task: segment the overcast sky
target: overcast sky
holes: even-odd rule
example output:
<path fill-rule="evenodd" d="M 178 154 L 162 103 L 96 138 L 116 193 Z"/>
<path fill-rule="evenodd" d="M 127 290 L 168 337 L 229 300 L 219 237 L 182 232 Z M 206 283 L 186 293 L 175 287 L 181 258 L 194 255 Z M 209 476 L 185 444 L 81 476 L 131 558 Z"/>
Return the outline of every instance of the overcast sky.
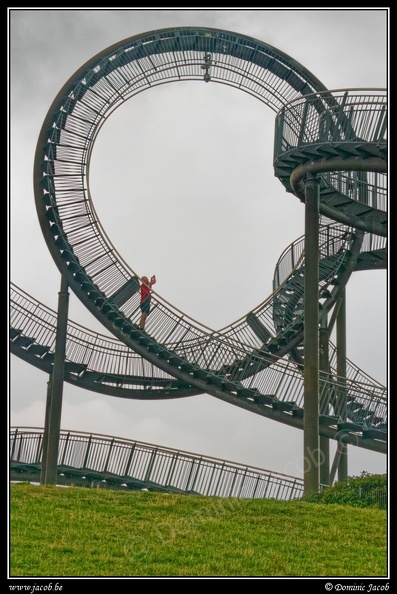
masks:
<path fill-rule="evenodd" d="M 274 269 L 282 252 L 304 233 L 304 205 L 275 178 L 272 164 L 275 113 L 253 97 L 224 85 L 194 81 L 159 86 L 137 95 L 110 117 L 97 138 L 91 165 L 90 185 L 95 207 L 109 238 L 129 265 L 139 276 L 157 274 L 156 292 L 188 315 L 218 330 L 247 313 L 271 294 Z M 33 163 L 38 135 L 51 103 L 63 85 L 89 58 L 120 40 L 155 29 L 184 26 L 205 26 L 241 33 L 271 45 L 292 57 L 319 79 L 328 89 L 385 88 L 388 82 L 388 9 L 311 10 L 117 9 L 32 9 L 9 9 L 10 71 L 10 280 L 48 306 L 56 310 L 61 275 L 47 250 L 38 222 L 33 193 Z M 207 395 L 166 402 L 142 402 L 98 395 L 65 383 L 61 428 L 118 436 L 194 452 L 302 477 L 303 432 L 233 406 Z M 347 287 L 347 356 L 377 381 L 387 384 L 387 271 L 356 272 Z M 43 427 L 48 376 L 12 355 L 10 359 L 10 424 Z M 350 446 L 348 472 L 352 476 L 386 471 L 388 457 Z M 71 293 L 69 315 L 76 323 L 108 334 Z M 143 251 L 142 246 L 148 235 L 150 240 Z"/>

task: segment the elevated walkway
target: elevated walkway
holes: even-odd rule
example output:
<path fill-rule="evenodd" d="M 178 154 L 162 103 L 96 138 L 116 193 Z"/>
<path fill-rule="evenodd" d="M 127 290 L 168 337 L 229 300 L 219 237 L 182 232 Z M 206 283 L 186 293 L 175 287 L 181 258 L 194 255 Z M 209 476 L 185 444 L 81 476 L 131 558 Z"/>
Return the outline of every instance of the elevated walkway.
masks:
<path fill-rule="evenodd" d="M 303 490 L 303 481 L 299 478 L 236 463 L 146 443 L 111 437 L 80 432 L 61 431 L 57 475 L 57 483 L 61 485 L 75 485 L 89 487 L 131 490 L 143 490 L 194 495 L 241 498 L 258 498 L 288 500 L 301 498 Z M 43 447 L 43 430 L 38 428 L 13 428 L 10 432 L 10 480 L 39 482 Z"/>

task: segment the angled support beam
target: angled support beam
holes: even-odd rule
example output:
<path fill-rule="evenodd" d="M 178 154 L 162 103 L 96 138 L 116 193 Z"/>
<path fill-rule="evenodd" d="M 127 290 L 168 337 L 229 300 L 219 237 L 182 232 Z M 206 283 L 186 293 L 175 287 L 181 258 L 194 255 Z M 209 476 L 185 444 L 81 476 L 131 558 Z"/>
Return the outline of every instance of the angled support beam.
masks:
<path fill-rule="evenodd" d="M 68 284 L 66 279 L 62 274 L 61 281 L 61 287 L 58 296 L 58 311 L 55 356 L 52 375 L 47 393 L 46 414 L 43 444 L 44 443 L 41 474 L 40 481 L 41 485 L 55 485 L 57 481 L 57 469 L 59 445 L 61 421 L 66 346 L 69 298 Z"/>

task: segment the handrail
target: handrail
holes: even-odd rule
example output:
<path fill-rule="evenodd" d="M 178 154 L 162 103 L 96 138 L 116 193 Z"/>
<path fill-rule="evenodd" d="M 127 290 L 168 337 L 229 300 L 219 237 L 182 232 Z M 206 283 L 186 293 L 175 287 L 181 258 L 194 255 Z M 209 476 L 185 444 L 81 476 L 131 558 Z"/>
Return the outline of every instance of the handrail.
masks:
<path fill-rule="evenodd" d="M 310 171 L 320 176 L 320 213 L 344 224 L 351 224 L 358 228 L 387 237 L 387 147 L 388 110 L 386 89 L 345 89 L 315 93 L 288 102 L 280 109 L 276 117 L 276 130 L 274 148 L 274 168 L 287 189 L 304 200 L 302 179 Z M 331 190 L 346 200 L 340 209 L 341 199 L 333 204 Z M 365 205 L 368 209 L 361 209 L 357 205 Z M 370 208 L 373 215 L 367 216 Z"/>
<path fill-rule="evenodd" d="M 91 481 L 106 483 L 111 489 L 113 485 L 123 485 L 128 488 L 151 489 L 182 493 L 221 497 L 248 498 L 266 498 L 286 500 L 297 499 L 303 494 L 303 480 L 297 477 L 184 451 L 152 444 L 98 434 L 65 430 L 61 430 L 58 463 L 58 481 L 73 483 L 79 476 L 82 484 L 89 485 Z M 35 465 L 37 474 L 41 467 L 43 432 L 42 428 L 28 427 L 10 427 L 10 465 L 15 477 L 17 472 Z M 188 471 L 194 467 L 194 473 Z M 69 472 L 69 479 L 64 478 Z"/>

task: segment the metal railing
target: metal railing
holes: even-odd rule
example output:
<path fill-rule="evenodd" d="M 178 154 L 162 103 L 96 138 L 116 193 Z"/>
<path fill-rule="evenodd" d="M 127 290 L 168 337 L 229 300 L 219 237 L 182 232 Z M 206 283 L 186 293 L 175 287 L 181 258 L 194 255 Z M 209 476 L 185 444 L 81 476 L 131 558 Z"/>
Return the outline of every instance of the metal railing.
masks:
<path fill-rule="evenodd" d="M 143 366 L 144 360 L 114 339 L 99 335 L 69 322 L 68 326 L 67 355 L 70 361 L 76 364 L 76 373 L 87 374 L 91 371 L 98 375 L 97 386 L 102 382 L 124 385 L 126 390 L 131 393 L 142 388 L 143 397 L 150 390 L 157 392 L 159 397 L 172 387 L 172 378 L 148 362 Z M 213 356 L 212 365 L 218 357 L 221 363 L 229 362 L 229 369 L 224 370 L 231 382 L 238 382 L 240 386 L 253 391 L 252 396 L 259 393 L 268 397 L 268 405 L 285 401 L 294 402 L 296 407 L 303 408 L 303 370 L 294 363 L 283 360 L 267 365 L 267 359 L 257 350 L 247 358 L 245 350 L 236 345 L 230 351 L 230 344 L 223 345 L 221 337 L 214 337 L 212 343 L 204 341 L 202 345 L 196 342 L 184 346 L 190 350 L 183 353 L 187 359 L 205 367 L 209 364 L 209 358 Z M 386 432 L 387 426 L 387 389 L 370 378 L 349 362 L 347 378 L 337 378 L 332 360 L 331 373 L 321 372 L 320 414 L 334 415 L 341 418 Z M 41 345 L 28 336 L 39 336 L 43 340 L 42 332 L 50 333 L 42 344 L 53 345 L 56 326 L 56 314 L 33 300 L 14 286 L 11 295 L 11 317 L 12 327 L 21 329 L 21 333 L 10 340 L 26 339 L 26 351 Z M 40 351 L 33 357 L 39 362 L 41 356 Z M 334 346 L 330 344 L 332 359 L 334 359 Z M 82 379 L 76 376 L 73 381 Z M 117 374 L 112 378 L 111 373 Z"/>
<path fill-rule="evenodd" d="M 309 146 L 330 145 L 331 153 L 334 146 L 353 145 L 358 146 L 369 144 L 379 147 L 387 147 L 388 114 L 386 89 L 373 89 L 347 90 L 343 89 L 316 93 L 296 99 L 285 105 L 276 116 L 274 160 L 286 153 L 295 149 Z M 356 201 L 386 212 L 388 207 L 387 174 L 370 170 L 368 171 L 331 171 L 322 174 L 323 183 Z M 362 152 L 360 148 L 356 156 Z"/>
<path fill-rule="evenodd" d="M 303 494 L 303 479 L 192 453 L 130 440 L 81 432 L 62 430 L 60 435 L 58 461 L 58 475 L 72 469 L 74 477 L 79 470 L 79 476 L 88 478 L 92 476 L 107 482 L 110 488 L 116 482 L 127 487 L 221 497 L 288 500 L 300 498 Z M 19 428 L 11 427 L 10 432 L 10 469 L 26 466 L 35 466 L 38 473 L 41 465 L 44 431 L 39 428 Z"/>

